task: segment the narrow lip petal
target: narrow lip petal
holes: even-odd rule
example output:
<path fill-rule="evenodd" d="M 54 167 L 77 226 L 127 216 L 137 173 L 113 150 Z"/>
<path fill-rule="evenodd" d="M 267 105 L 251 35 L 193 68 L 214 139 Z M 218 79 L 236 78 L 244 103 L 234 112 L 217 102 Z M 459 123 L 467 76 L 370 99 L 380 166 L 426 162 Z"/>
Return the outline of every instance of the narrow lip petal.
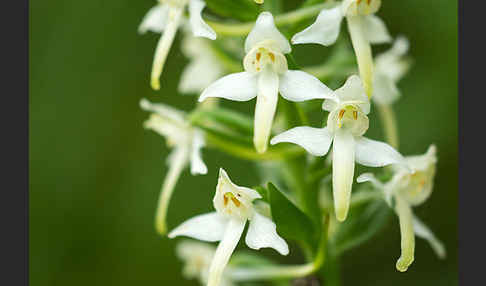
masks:
<path fill-rule="evenodd" d="M 276 226 L 274 222 L 268 218 L 256 212 L 250 220 L 249 226 L 245 240 L 246 244 L 251 248 L 257 250 L 267 247 L 272 248 L 279 252 L 282 255 L 288 255 L 289 249 L 287 244 L 284 239 L 279 236 L 276 230 Z"/>
<path fill-rule="evenodd" d="M 189 10 L 190 18 L 189 20 L 191 27 L 194 36 L 204 37 L 213 40 L 215 40 L 217 36 L 215 31 L 203 20 L 202 15 L 202 11 L 206 5 L 204 1 L 200 0 L 190 0 L 189 5 Z"/>
<path fill-rule="evenodd" d="M 280 32 L 276 27 L 274 21 L 273 15 L 269 12 L 262 12 L 258 17 L 253 28 L 248 35 L 245 41 L 245 52 L 248 53 L 251 49 L 255 45 L 262 41 L 269 40 L 273 40 L 277 45 L 282 53 L 291 53 L 291 47 L 287 39 Z"/>
<path fill-rule="evenodd" d="M 206 88 L 202 93 L 199 98 L 199 102 L 203 101 L 209 97 L 216 97 L 223 98 L 236 101 L 247 101 L 253 99 L 257 94 L 257 80 L 256 75 L 246 72 L 236 73 L 230 74 L 221 78 Z"/>
<path fill-rule="evenodd" d="M 348 24 L 348 29 L 357 60 L 359 72 L 366 94 L 369 98 L 372 96 L 373 70 L 374 68 L 372 55 L 371 46 L 363 30 L 363 16 L 350 16 L 346 17 Z"/>
<path fill-rule="evenodd" d="M 288 130 L 276 136 L 271 139 L 270 144 L 273 145 L 284 142 L 296 144 L 302 147 L 308 152 L 314 156 L 323 156 L 328 153 L 333 137 L 328 130 L 327 127 L 323 128 L 316 128 L 305 126 L 300 126 Z"/>
<path fill-rule="evenodd" d="M 224 269 L 228 263 L 231 256 L 236 247 L 243 232 L 247 220 L 237 220 L 231 219 L 228 223 L 223 237 L 217 249 L 210 266 L 207 286 L 218 286 L 222 278 Z"/>
<path fill-rule="evenodd" d="M 294 35 L 291 40 L 292 44 L 300 44 L 311 43 L 320 44 L 325 46 L 329 46 L 335 43 L 339 35 L 342 20 L 344 16 L 343 16 L 341 7 L 336 7 L 332 9 L 325 9 L 320 12 L 315 22 L 302 31 Z"/>
<path fill-rule="evenodd" d="M 412 219 L 413 214 L 411 209 L 409 205 L 402 199 L 398 196 L 395 196 L 395 201 L 396 203 L 395 210 L 397 213 L 399 218 L 401 237 L 401 254 L 400 258 L 396 261 L 396 269 L 401 272 L 407 271 L 408 267 L 412 264 L 414 260 L 415 242 L 415 237 L 413 224 Z"/>
<path fill-rule="evenodd" d="M 155 226 L 157 231 L 162 235 L 166 234 L 167 230 L 167 214 L 171 198 L 178 180 L 183 170 L 187 165 L 188 155 L 187 149 L 183 147 L 180 147 L 175 149 L 170 153 L 169 158 L 169 170 L 164 180 L 158 202 L 155 219 Z"/>
<path fill-rule="evenodd" d="M 353 136 L 349 132 L 342 130 L 337 130 L 334 137 L 333 150 L 333 156 L 332 160 L 333 166 L 333 175 L 332 179 L 333 185 L 333 193 L 336 217 L 339 221 L 344 221 L 346 218 L 348 213 L 352 188 L 354 174 L 355 160 L 355 141 Z"/>
<path fill-rule="evenodd" d="M 185 236 L 204 241 L 213 242 L 218 241 L 222 239 L 225 233 L 228 223 L 228 219 L 216 212 L 209 213 L 198 215 L 184 222 L 180 225 L 171 231 L 168 235 L 169 238 L 174 238 L 178 236 Z"/>
<path fill-rule="evenodd" d="M 289 70 L 280 76 L 279 85 L 279 90 L 282 97 L 290 101 L 299 102 L 314 99 L 329 99 L 333 98 L 333 91 L 318 79 L 315 77 L 307 73 L 302 71 L 293 70 Z"/>
<path fill-rule="evenodd" d="M 270 136 L 274 118 L 276 111 L 278 99 L 279 78 L 277 74 L 267 67 L 262 70 L 258 75 L 258 81 L 257 85 L 258 91 L 257 99 L 255 108 L 254 125 L 254 133 L 253 140 L 255 148 L 258 153 L 263 153 L 267 150 L 268 141 Z"/>

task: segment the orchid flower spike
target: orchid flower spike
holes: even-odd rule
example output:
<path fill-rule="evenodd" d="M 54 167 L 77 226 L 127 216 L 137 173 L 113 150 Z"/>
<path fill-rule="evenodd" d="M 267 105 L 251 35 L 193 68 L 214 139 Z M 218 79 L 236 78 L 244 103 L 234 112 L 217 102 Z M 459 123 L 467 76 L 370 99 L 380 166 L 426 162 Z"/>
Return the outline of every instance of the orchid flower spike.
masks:
<path fill-rule="evenodd" d="M 377 104 L 386 105 L 390 105 L 400 98 L 400 93 L 397 87 L 397 83 L 407 72 L 410 68 L 411 64 L 410 60 L 405 56 L 409 48 L 409 41 L 403 36 L 397 38 L 391 48 L 387 51 L 375 57 L 375 68 L 373 84 L 373 101 Z"/>
<path fill-rule="evenodd" d="M 289 251 L 287 243 L 276 233 L 276 226 L 273 221 L 257 211 L 252 202 L 257 199 L 261 198 L 260 194 L 255 190 L 235 185 L 230 179 L 224 170 L 220 168 L 218 183 L 213 201 L 216 212 L 209 213 L 196 216 L 186 221 L 169 233 L 169 237 L 184 236 L 191 237 L 199 240 L 212 242 L 216 241 L 220 241 L 210 267 L 208 281 L 208 286 L 215 286 L 219 285 L 225 268 L 242 235 L 247 220 L 250 220 L 249 228 L 245 240 L 246 244 L 251 248 L 257 250 L 264 247 L 268 247 L 273 248 L 283 255 L 287 255 Z"/>
<path fill-rule="evenodd" d="M 327 126 L 323 128 L 314 128 L 306 126 L 296 127 L 286 131 L 274 137 L 271 141 L 272 145 L 283 142 L 298 144 L 311 154 L 315 156 L 325 156 L 328 152 L 333 141 L 332 164 L 332 170 L 333 194 L 336 217 L 339 221 L 345 221 L 348 212 L 355 166 L 355 161 L 363 165 L 371 167 L 380 167 L 391 164 L 404 164 L 404 157 L 389 145 L 363 137 L 369 126 L 368 114 L 370 110 L 370 104 L 359 77 L 353 74 L 347 80 L 343 86 L 335 91 L 332 99 L 326 99 L 323 104 L 323 109 L 330 112 L 328 116 Z"/>
<path fill-rule="evenodd" d="M 322 10 L 313 24 L 292 37 L 292 44 L 314 43 L 326 46 L 332 45 L 336 41 L 339 34 L 342 19 L 346 17 L 348 24 L 348 28 L 357 59 L 360 74 L 368 97 L 372 96 L 373 65 L 372 54 L 370 44 L 376 44 L 385 43 L 391 41 L 391 37 L 388 32 L 384 23 L 381 19 L 374 15 L 381 6 L 381 0 L 343 0 L 340 5 L 334 8 Z"/>
<path fill-rule="evenodd" d="M 179 93 L 190 93 L 199 94 L 212 83 L 224 75 L 224 68 L 211 49 L 209 40 L 198 37 L 194 37 L 187 35 L 183 38 L 182 45 L 182 51 L 190 60 L 189 64 L 184 69 L 182 73 L 178 88 Z"/>
<path fill-rule="evenodd" d="M 178 244 L 176 248 L 176 254 L 184 263 L 183 276 L 189 279 L 197 278 L 202 285 L 206 285 L 208 281 L 210 265 L 216 251 L 216 248 L 211 244 L 187 240 Z M 226 273 L 231 269 L 226 269 L 222 275 L 220 286 L 233 286 L 234 284 Z"/>
<path fill-rule="evenodd" d="M 414 260 L 415 242 L 415 235 L 428 241 L 431 246 L 439 258 L 444 258 L 446 254 L 445 248 L 441 241 L 437 239 L 431 230 L 417 217 L 412 213 L 411 206 L 416 206 L 425 202 L 430 196 L 432 192 L 437 160 L 436 153 L 436 147 L 432 144 L 424 155 L 405 157 L 406 162 L 415 172 L 411 173 L 397 166 L 393 168 L 394 174 L 391 180 L 385 184 L 379 181 L 370 173 L 364 173 L 357 178 L 358 183 L 370 181 L 377 189 L 383 190 L 387 202 L 395 211 L 399 218 L 401 237 L 401 255 L 396 264 L 397 271 L 405 272 Z"/>
<path fill-rule="evenodd" d="M 156 228 L 159 233 L 163 235 L 167 232 L 166 220 L 169 203 L 177 181 L 183 169 L 190 163 L 190 169 L 192 175 L 207 173 L 207 168 L 201 157 L 201 149 L 205 144 L 203 132 L 191 126 L 185 119 L 185 114 L 166 105 L 150 103 L 147 99 L 141 99 L 140 104 L 141 108 L 148 111 L 153 112 L 148 120 L 144 123 L 144 127 L 153 130 L 166 138 L 168 146 L 173 148 L 167 159 L 167 163 L 169 166 L 169 170 L 164 181 L 160 195 L 158 205 L 156 216 Z"/>
<path fill-rule="evenodd" d="M 212 28 L 203 21 L 201 13 L 206 4 L 203 0 L 159 0 L 159 3 L 148 11 L 138 29 L 139 33 L 144 33 L 150 30 L 157 33 L 164 33 L 159 41 L 155 52 L 151 76 L 151 85 L 153 89 L 160 90 L 160 83 L 159 78 L 162 72 L 164 64 L 178 28 L 180 24 L 183 12 L 188 3 L 189 9 L 189 22 L 194 36 L 199 37 L 204 37 L 212 40 L 216 39 L 216 34 Z"/>
<path fill-rule="evenodd" d="M 228 75 L 215 82 L 205 89 L 198 100 L 202 101 L 210 97 L 218 97 L 238 101 L 247 101 L 257 97 L 255 111 L 253 142 L 258 153 L 265 153 L 276 109 L 279 91 L 285 99 L 298 102 L 318 98 L 322 99 L 330 97 L 331 90 L 316 78 L 302 71 L 288 70 L 287 60 L 284 54 L 289 53 L 291 49 L 289 42 L 276 28 L 272 14 L 268 12 L 262 12 L 258 17 L 254 26 L 245 41 L 245 47 L 246 55 L 243 62 L 245 71 Z"/>

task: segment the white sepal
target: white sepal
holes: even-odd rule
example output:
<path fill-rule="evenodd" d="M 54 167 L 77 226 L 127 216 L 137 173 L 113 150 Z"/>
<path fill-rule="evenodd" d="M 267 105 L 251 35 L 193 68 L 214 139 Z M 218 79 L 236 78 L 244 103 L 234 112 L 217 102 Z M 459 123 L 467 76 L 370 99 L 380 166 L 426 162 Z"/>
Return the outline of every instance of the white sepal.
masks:
<path fill-rule="evenodd" d="M 191 173 L 192 175 L 201 174 L 207 174 L 207 167 L 203 161 L 202 158 L 201 154 L 201 150 L 205 145 L 204 137 L 202 133 L 199 131 L 194 131 L 191 154 L 190 160 L 191 166 Z"/>
<path fill-rule="evenodd" d="M 343 16 L 341 9 L 341 7 L 337 7 L 327 10 L 322 10 L 319 14 L 315 22 L 311 25 L 302 31 L 294 35 L 291 40 L 293 44 L 315 43 L 327 46 L 334 44 L 338 37 Z"/>
<path fill-rule="evenodd" d="M 305 126 L 299 126 L 286 131 L 272 138 L 271 145 L 274 145 L 283 142 L 293 143 L 298 145 L 314 156 L 323 156 L 328 153 L 333 137 L 329 132 L 327 128 L 316 128 Z"/>
<path fill-rule="evenodd" d="M 414 215 L 413 218 L 413 224 L 415 235 L 428 241 L 430 245 L 436 254 L 439 258 L 444 259 L 446 256 L 446 252 L 445 248 L 443 244 L 434 234 L 419 218 Z"/>
<path fill-rule="evenodd" d="M 384 22 L 378 17 L 374 15 L 368 15 L 363 17 L 363 31 L 369 43 L 374 44 L 381 44 L 391 42 L 392 38 L 389 33 Z"/>
<path fill-rule="evenodd" d="M 141 34 L 145 33 L 148 31 L 156 32 L 157 33 L 161 33 L 164 29 L 168 19 L 169 7 L 167 4 L 158 4 L 150 9 L 144 17 L 141 23 L 138 28 L 138 32 Z"/>
<path fill-rule="evenodd" d="M 216 97 L 223 98 L 236 101 L 247 101 L 253 99 L 257 94 L 257 76 L 247 72 L 242 72 L 238 73 L 230 74 L 218 80 L 209 86 L 204 90 L 199 98 L 199 102 L 201 102 L 205 99 L 209 97 Z"/>
<path fill-rule="evenodd" d="M 253 28 L 248 35 L 245 41 L 245 52 L 247 53 L 255 46 L 263 41 L 270 41 L 278 48 L 280 53 L 288 53 L 292 50 L 288 41 L 279 31 L 276 27 L 274 21 L 272 14 L 269 12 L 262 12 L 258 17 Z"/>
<path fill-rule="evenodd" d="M 359 164 L 371 167 L 382 167 L 391 164 L 405 164 L 405 160 L 401 154 L 388 144 L 382 142 L 369 139 L 365 137 L 361 137 L 356 139 L 356 143 L 355 147 L 356 153 L 356 160 Z"/>
<path fill-rule="evenodd" d="M 191 26 L 192 32 L 194 36 L 203 37 L 213 40 L 215 40 L 217 36 L 214 30 L 203 20 L 201 15 L 202 11 L 206 5 L 204 1 L 200 0 L 190 0 L 189 5 L 189 13 L 190 17 L 189 21 Z"/>
<path fill-rule="evenodd" d="M 279 91 L 282 97 L 290 101 L 299 102 L 314 99 L 319 99 L 332 98 L 332 90 L 330 89 L 317 78 L 307 73 L 302 71 L 293 70 L 289 70 L 280 77 Z"/>
<path fill-rule="evenodd" d="M 287 255 L 289 253 L 289 249 L 287 244 L 284 239 L 279 236 L 276 231 L 276 226 L 274 222 L 268 218 L 262 215 L 257 212 L 255 212 L 253 216 L 250 220 L 250 222 L 247 234 L 245 240 L 246 243 L 250 248 L 258 250 L 261 248 L 269 247 L 274 249 L 283 255 Z"/>
<path fill-rule="evenodd" d="M 200 240 L 212 242 L 221 240 L 222 239 L 229 224 L 229 220 L 217 212 L 213 212 L 209 213 L 196 216 L 186 221 L 177 227 L 168 234 L 168 238 L 173 238 L 179 236 L 184 236 L 194 238 Z"/>

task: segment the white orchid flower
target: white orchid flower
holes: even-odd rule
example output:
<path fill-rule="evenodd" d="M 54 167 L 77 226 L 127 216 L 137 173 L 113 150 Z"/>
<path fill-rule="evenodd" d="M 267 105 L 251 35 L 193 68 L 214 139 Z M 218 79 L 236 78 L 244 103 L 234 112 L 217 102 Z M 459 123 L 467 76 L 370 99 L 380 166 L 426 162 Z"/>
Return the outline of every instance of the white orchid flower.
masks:
<path fill-rule="evenodd" d="M 242 235 L 247 220 L 250 220 L 249 228 L 245 240 L 246 244 L 251 248 L 257 250 L 264 247 L 268 247 L 273 248 L 283 255 L 287 255 L 289 251 L 287 243 L 277 234 L 275 223 L 270 219 L 259 213 L 253 205 L 252 201 L 261 198 L 260 194 L 256 190 L 238 186 L 232 183 L 226 172 L 220 168 L 218 183 L 213 201 L 216 212 L 209 213 L 196 216 L 186 221 L 169 233 L 169 237 L 173 238 L 177 236 L 185 236 L 209 242 L 220 241 L 210 267 L 208 281 L 208 286 L 217 286 L 220 282 L 225 268 Z"/>
<path fill-rule="evenodd" d="M 406 58 L 406 54 L 409 48 L 409 41 L 404 37 L 398 37 L 391 48 L 387 51 L 375 57 L 375 68 L 373 86 L 373 101 L 378 104 L 385 105 L 390 105 L 396 101 L 400 97 L 400 93 L 397 87 L 397 83 L 406 73 L 410 68 L 411 62 Z"/>
<path fill-rule="evenodd" d="M 207 87 L 200 96 L 199 101 L 203 101 L 210 97 L 218 97 L 238 101 L 247 101 L 257 97 L 255 110 L 254 129 L 254 146 L 260 154 L 266 151 L 273 121 L 276 110 L 279 91 L 285 99 L 298 102 L 318 98 L 329 98 L 331 90 L 316 78 L 302 71 L 288 70 L 287 60 L 284 54 L 289 53 L 291 49 L 289 42 L 278 30 L 275 26 L 272 14 L 268 12 L 262 12 L 258 17 L 255 25 L 246 39 L 245 44 L 246 55 L 244 59 L 245 72 L 236 73 L 225 76 Z"/>
<path fill-rule="evenodd" d="M 399 218 L 401 237 L 401 255 L 396 264 L 396 268 L 400 271 L 406 271 L 414 260 L 415 240 L 415 235 L 427 240 L 439 258 L 444 258 L 446 254 L 445 249 L 441 241 L 437 239 L 430 229 L 413 214 L 410 206 L 416 206 L 426 201 L 432 192 L 437 160 L 435 146 L 431 145 L 425 155 L 404 157 L 407 163 L 415 172 L 411 173 L 399 167 L 394 168 L 394 175 L 390 181 L 384 184 L 379 181 L 370 173 L 364 173 L 357 178 L 358 183 L 369 181 L 384 192 L 387 203 L 394 209 Z"/>
<path fill-rule="evenodd" d="M 178 91 L 182 93 L 195 93 L 199 94 L 212 83 L 224 75 L 224 68 L 216 57 L 212 51 L 207 39 L 189 36 L 185 36 L 182 42 L 182 51 L 190 60 L 189 64 L 184 69 L 182 73 L 178 88 Z"/>
<path fill-rule="evenodd" d="M 314 23 L 302 31 L 296 34 L 292 38 L 292 44 L 314 43 L 326 46 L 332 45 L 336 41 L 339 34 L 342 19 L 346 17 L 348 24 L 348 29 L 356 55 L 360 74 L 368 97 L 372 96 L 373 65 L 372 54 L 370 44 L 376 44 L 385 43 L 391 41 L 391 37 L 388 32 L 384 23 L 381 19 L 374 15 L 381 6 L 381 0 L 343 0 L 340 5 L 335 8 L 322 10 Z"/>
<path fill-rule="evenodd" d="M 164 33 L 159 41 L 155 52 L 151 76 L 151 87 L 156 90 L 160 89 L 160 83 L 159 78 L 161 74 L 168 54 L 176 33 L 179 27 L 184 9 L 188 4 L 189 16 L 189 23 L 194 36 L 199 37 L 204 37 L 212 40 L 216 39 L 216 34 L 212 28 L 203 21 L 201 13 L 206 4 L 203 0 L 159 0 L 159 3 L 148 11 L 138 29 L 139 33 L 144 33 L 150 30 L 157 33 Z"/>
<path fill-rule="evenodd" d="M 359 77 L 355 75 L 348 78 L 345 84 L 334 92 L 333 99 L 326 99 L 323 104 L 323 109 L 329 111 L 327 126 L 323 128 L 314 128 L 306 126 L 296 127 L 286 131 L 272 138 L 271 145 L 286 142 L 297 144 L 314 156 L 323 156 L 327 154 L 333 141 L 332 159 L 333 173 L 332 177 L 333 187 L 333 194 L 336 217 L 339 221 L 345 221 L 348 212 L 354 173 L 355 161 L 360 164 L 371 167 L 380 167 L 391 164 L 404 164 L 404 157 L 388 144 L 363 137 L 368 128 L 369 124 L 367 115 L 370 110 L 370 104 Z"/>
<path fill-rule="evenodd" d="M 176 248 L 176 254 L 184 263 L 183 276 L 189 279 L 197 278 L 201 284 L 205 285 L 208 281 L 210 265 L 216 251 L 216 248 L 211 244 L 187 240 L 178 244 Z M 231 270 L 226 268 L 221 279 L 220 286 L 233 286 L 234 284 L 226 273 Z"/>
<path fill-rule="evenodd" d="M 173 148 L 167 159 L 169 169 L 163 184 L 158 204 L 156 216 L 156 229 L 161 234 L 165 234 L 167 230 L 166 221 L 168 206 L 177 181 L 183 169 L 190 163 L 190 169 L 192 175 L 207 173 L 207 168 L 201 157 L 201 149 L 205 144 L 203 133 L 199 130 L 191 126 L 185 119 L 185 114 L 168 106 L 161 104 L 154 104 L 143 98 L 140 102 L 141 108 L 148 111 L 153 112 L 148 120 L 144 123 L 144 127 L 153 130 L 166 138 L 168 146 Z"/>

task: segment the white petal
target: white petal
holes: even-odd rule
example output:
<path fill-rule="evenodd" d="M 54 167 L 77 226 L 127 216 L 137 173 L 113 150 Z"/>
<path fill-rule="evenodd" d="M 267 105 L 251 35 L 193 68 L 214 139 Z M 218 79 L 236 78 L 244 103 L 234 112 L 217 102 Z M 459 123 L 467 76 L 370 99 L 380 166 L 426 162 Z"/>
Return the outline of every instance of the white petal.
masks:
<path fill-rule="evenodd" d="M 283 142 L 293 143 L 298 145 L 314 156 L 324 156 L 328 152 L 333 138 L 326 127 L 324 128 L 316 128 L 305 126 L 299 126 L 286 131 L 272 138 L 271 145 L 274 145 Z"/>
<path fill-rule="evenodd" d="M 372 98 L 376 103 L 385 105 L 389 105 L 396 101 L 400 97 L 400 93 L 393 79 L 386 74 L 377 71 L 374 78 L 373 85 L 373 94 Z"/>
<path fill-rule="evenodd" d="M 332 98 L 332 90 L 330 89 L 317 78 L 307 73 L 302 71 L 293 70 L 289 70 L 280 77 L 279 90 L 282 96 L 286 99 L 291 101 L 298 102 L 314 99 L 319 99 Z"/>
<path fill-rule="evenodd" d="M 278 75 L 268 67 L 263 69 L 258 75 L 258 95 L 255 109 L 254 124 L 254 135 L 253 139 L 254 145 L 258 153 L 264 153 L 266 150 L 271 131 L 273 120 L 276 110 L 278 98 L 278 90 L 279 80 Z"/>
<path fill-rule="evenodd" d="M 250 248 L 258 250 L 261 248 L 269 247 L 277 250 L 280 254 L 285 255 L 289 254 L 289 249 L 287 244 L 284 239 L 279 236 L 276 231 L 276 226 L 274 222 L 268 218 L 256 212 L 252 218 L 251 218 L 247 234 L 245 240 L 246 243 Z"/>
<path fill-rule="evenodd" d="M 356 160 L 359 164 L 371 167 L 382 167 L 391 164 L 405 164 L 403 156 L 391 146 L 385 143 L 378 141 L 372 140 L 364 137 L 360 137 L 356 139 Z"/>
<path fill-rule="evenodd" d="M 199 103 L 200 102 L 209 97 L 216 97 L 223 98 L 236 101 L 247 101 L 253 99 L 257 94 L 257 80 L 256 75 L 251 74 L 247 72 L 241 72 L 237 73 L 230 74 L 218 80 L 206 88 L 202 93 L 199 99 Z"/>
<path fill-rule="evenodd" d="M 260 42 L 265 41 L 273 41 L 277 46 L 282 53 L 288 53 L 292 50 L 288 41 L 279 31 L 275 26 L 273 17 L 270 12 L 261 12 L 256 21 L 255 25 L 251 31 L 248 35 L 245 41 L 245 52 L 248 53 L 254 46 Z"/>
<path fill-rule="evenodd" d="M 364 173 L 359 176 L 358 176 L 356 180 L 358 183 L 369 182 L 373 184 L 373 186 L 374 186 L 380 189 L 384 189 L 384 187 L 383 183 L 378 180 L 372 173 Z"/>
<path fill-rule="evenodd" d="M 340 31 L 340 27 L 343 17 L 340 6 L 335 8 L 326 10 L 322 10 L 319 14 L 315 22 L 311 25 L 302 31 L 294 35 L 291 40 L 293 44 L 297 44 L 312 43 L 320 44 L 326 46 L 332 45 L 336 41 Z"/>
<path fill-rule="evenodd" d="M 334 91 L 334 99 L 326 100 L 323 104 L 323 109 L 332 112 L 337 105 L 332 101 L 336 101 L 340 103 L 346 102 L 357 105 L 365 115 L 370 112 L 370 105 L 368 97 L 366 96 L 362 81 L 357 75 L 350 75 L 347 79 L 343 86 Z"/>
<path fill-rule="evenodd" d="M 397 213 L 399 218 L 401 237 L 401 255 L 396 264 L 396 269 L 402 272 L 407 270 L 414 260 L 415 240 L 414 229 L 412 219 L 412 212 L 410 207 L 403 199 L 396 195 L 395 200 L 396 204 L 395 209 Z"/>
<path fill-rule="evenodd" d="M 378 44 L 387 43 L 391 41 L 392 39 L 386 27 L 384 22 L 378 17 L 372 14 L 363 17 L 363 23 L 364 25 L 363 30 L 368 41 L 372 44 Z"/>
<path fill-rule="evenodd" d="M 184 122 L 185 113 L 170 106 L 160 103 L 152 103 L 146 99 L 144 98 L 140 100 L 140 107 L 144 110 L 148 111 L 153 112 L 164 118 L 180 123 Z"/>
<path fill-rule="evenodd" d="M 410 60 L 406 58 L 406 54 L 409 48 L 409 43 L 407 39 L 402 36 L 398 36 L 393 45 L 390 49 L 383 53 L 375 57 L 375 69 L 377 73 L 381 73 L 389 77 L 392 81 L 397 82 L 401 79 L 410 68 L 411 64 Z"/>
<path fill-rule="evenodd" d="M 433 233 L 418 217 L 414 216 L 413 217 L 413 224 L 415 235 L 428 241 L 430 245 L 433 249 L 436 254 L 439 258 L 444 259 L 446 256 L 446 251 L 444 246 L 442 242 L 438 239 L 436 237 Z"/>
<path fill-rule="evenodd" d="M 364 30 L 364 26 L 363 19 L 365 16 L 347 16 L 348 28 L 352 42 L 353 47 L 356 55 L 360 76 L 363 83 L 364 88 L 368 97 L 372 96 L 373 67 L 373 62 L 371 48 L 370 44 L 367 38 Z"/>
<path fill-rule="evenodd" d="M 160 4 L 151 8 L 144 17 L 141 23 L 138 28 L 138 32 L 142 34 L 148 31 L 152 31 L 154 32 L 161 33 L 165 27 L 168 17 L 168 13 L 169 9 L 168 5 L 162 4 L 161 6 Z"/>
<path fill-rule="evenodd" d="M 200 240 L 212 242 L 222 240 L 228 224 L 228 220 L 216 212 L 212 212 L 210 213 L 204 214 L 196 216 L 186 221 L 177 227 L 169 233 L 168 237 L 173 238 L 177 236 L 184 236 L 189 237 Z"/>
<path fill-rule="evenodd" d="M 333 175 L 332 179 L 333 185 L 333 194 L 336 217 L 339 221 L 343 221 L 346 219 L 349 207 L 351 193 L 354 173 L 355 159 L 355 142 L 351 133 L 340 129 L 335 132 L 333 147 Z"/>
<path fill-rule="evenodd" d="M 190 159 L 191 163 L 191 173 L 192 175 L 199 174 L 207 174 L 207 167 L 203 161 L 202 159 L 201 152 L 201 148 L 205 146 L 204 138 L 202 133 L 199 131 L 195 131 L 192 144 L 191 157 Z"/>
<path fill-rule="evenodd" d="M 183 148 L 177 148 L 172 151 L 169 156 L 170 159 L 169 164 L 169 169 L 167 174 L 164 180 L 161 192 L 159 197 L 155 220 L 156 229 L 160 234 L 164 235 L 167 230 L 167 221 L 166 223 L 167 213 L 168 209 L 171 198 L 179 177 L 182 171 L 188 163 L 188 158 L 187 149 L 182 147 Z"/>
<path fill-rule="evenodd" d="M 169 19 L 166 25 L 165 30 L 158 43 L 155 51 L 151 75 L 151 87 L 155 90 L 160 90 L 160 81 L 159 79 L 172 44 L 176 33 L 179 26 L 180 19 L 182 15 L 182 9 L 178 8 L 170 8 L 169 13 Z"/>
<path fill-rule="evenodd" d="M 192 60 L 183 70 L 179 84 L 178 89 L 181 93 L 195 93 L 199 94 L 212 83 L 214 82 L 223 75 L 223 70 L 221 66 L 211 58 L 203 57 L 199 57 L 199 58 Z"/>
<path fill-rule="evenodd" d="M 189 5 L 189 9 L 190 19 L 189 19 L 192 31 L 194 36 L 205 37 L 215 41 L 216 38 L 216 34 L 214 30 L 208 25 L 203 21 L 201 13 L 205 6 L 205 2 L 201 0 L 190 0 Z"/>
<path fill-rule="evenodd" d="M 225 268 L 228 263 L 231 256 L 238 243 L 244 229 L 246 221 L 244 220 L 239 220 L 231 219 L 228 224 L 223 237 L 219 245 L 218 246 L 209 270 L 209 274 L 207 286 L 219 286 Z"/>

